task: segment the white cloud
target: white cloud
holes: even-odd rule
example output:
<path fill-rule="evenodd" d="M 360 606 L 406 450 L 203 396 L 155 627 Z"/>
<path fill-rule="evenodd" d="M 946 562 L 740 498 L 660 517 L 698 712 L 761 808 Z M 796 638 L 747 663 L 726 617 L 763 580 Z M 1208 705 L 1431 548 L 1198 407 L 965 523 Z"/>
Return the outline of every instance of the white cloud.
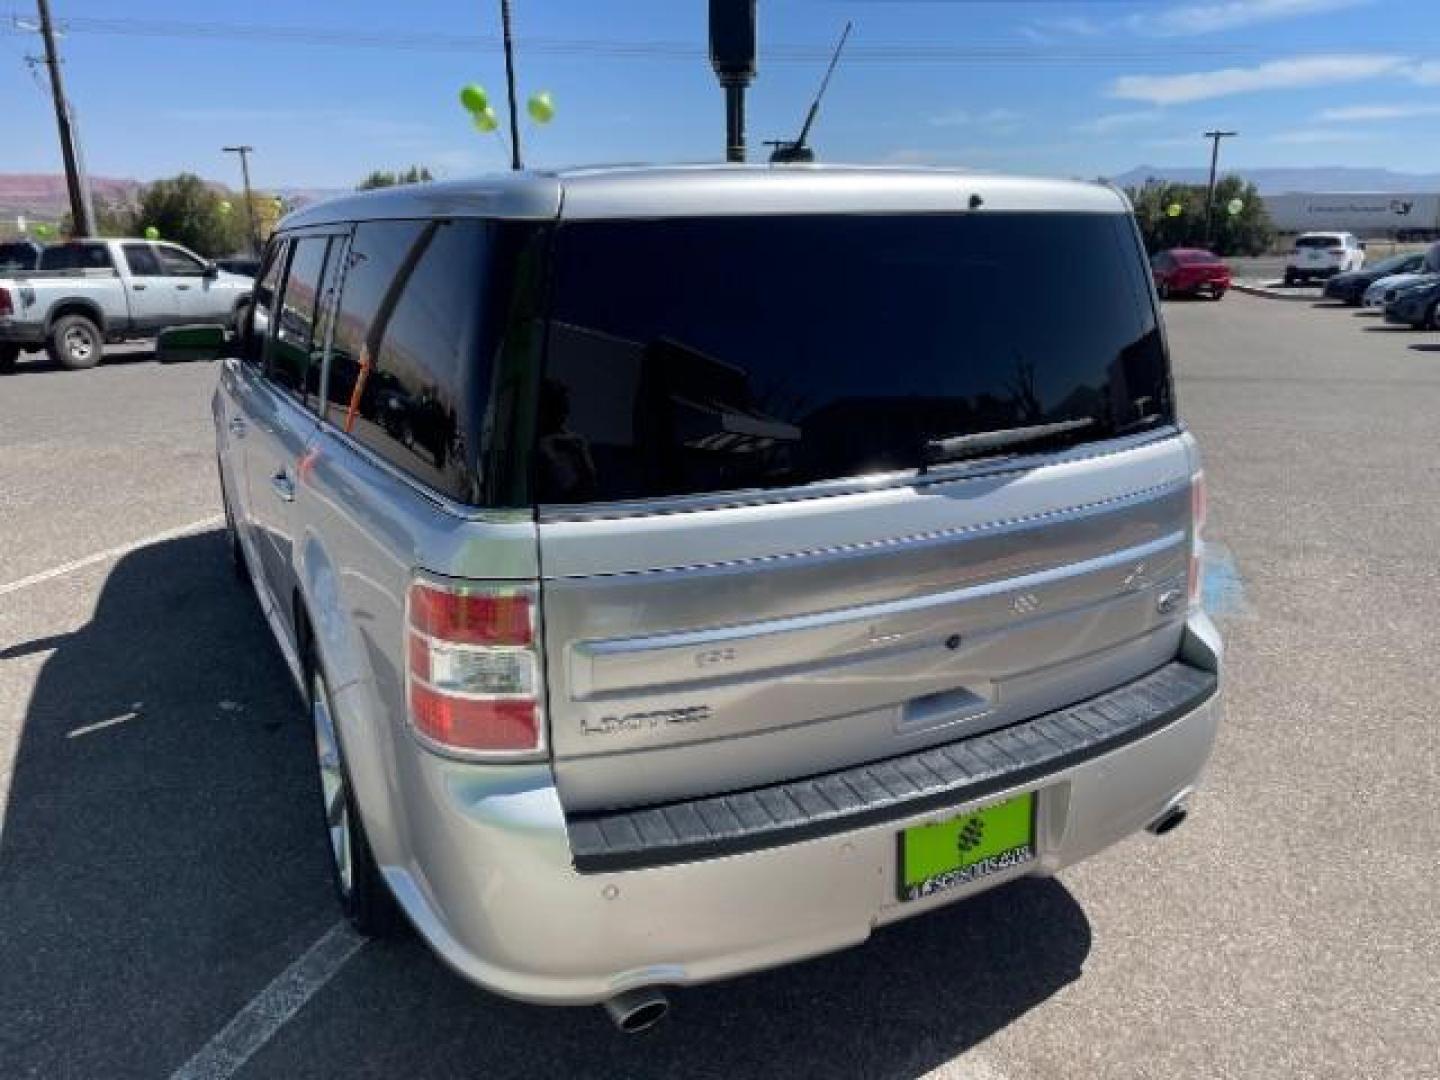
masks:
<path fill-rule="evenodd" d="M 1349 129 L 1299 129 L 1276 133 L 1268 137 L 1270 143 L 1285 145 L 1326 145 L 1370 141 L 1375 137 L 1371 133 Z"/>
<path fill-rule="evenodd" d="M 1138 33 L 1160 36 L 1190 36 L 1217 32 L 1264 23 L 1303 17 L 1364 4 L 1371 0 L 1218 0 L 1214 2 L 1191 3 L 1130 15 L 1123 20 L 1125 26 Z"/>
<path fill-rule="evenodd" d="M 1407 68 L 1405 74 L 1414 82 L 1421 85 L 1440 85 L 1440 61 L 1429 60 L 1416 63 Z"/>
<path fill-rule="evenodd" d="M 1080 134 L 1103 135 L 1147 124 L 1162 118 L 1165 114 L 1161 109 L 1146 110 L 1103 114 L 1074 125 L 1072 130 Z"/>
<path fill-rule="evenodd" d="M 1322 122 L 1367 122 L 1430 116 L 1440 116 L 1440 102 L 1429 104 L 1375 105 L 1350 106 L 1325 109 L 1316 114 L 1316 119 Z"/>
<path fill-rule="evenodd" d="M 1414 66 L 1402 57 L 1380 54 L 1335 54 L 1294 57 L 1245 68 L 1230 68 L 1173 75 L 1126 75 L 1113 80 L 1108 90 L 1109 96 L 1119 99 L 1143 101 L 1162 106 L 1272 90 L 1322 86 L 1367 80 L 1390 74 L 1405 74 L 1414 79 Z"/>
<path fill-rule="evenodd" d="M 929 117 L 929 123 L 933 126 L 945 127 L 978 126 L 1007 130 L 1011 128 L 1021 119 L 1023 114 L 1011 109 L 998 107 L 980 112 L 973 112 L 960 108 L 954 109 Z"/>

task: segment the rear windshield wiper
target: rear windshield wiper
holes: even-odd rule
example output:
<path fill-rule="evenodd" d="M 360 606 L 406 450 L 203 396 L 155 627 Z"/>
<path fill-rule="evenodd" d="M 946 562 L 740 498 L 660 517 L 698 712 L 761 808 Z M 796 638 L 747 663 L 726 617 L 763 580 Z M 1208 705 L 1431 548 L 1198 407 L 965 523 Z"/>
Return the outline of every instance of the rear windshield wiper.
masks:
<path fill-rule="evenodd" d="M 1044 440 L 1088 427 L 1095 423 L 1094 418 L 1081 418 L 1071 420 L 934 439 L 924 443 L 925 465 L 946 463 L 984 456 L 998 450 Z"/>

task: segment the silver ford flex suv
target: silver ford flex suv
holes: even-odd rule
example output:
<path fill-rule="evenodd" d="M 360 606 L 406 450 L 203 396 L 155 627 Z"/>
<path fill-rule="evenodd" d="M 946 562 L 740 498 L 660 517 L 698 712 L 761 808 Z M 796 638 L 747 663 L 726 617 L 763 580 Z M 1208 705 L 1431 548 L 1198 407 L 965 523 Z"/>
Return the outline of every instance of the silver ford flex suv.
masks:
<path fill-rule="evenodd" d="M 1026 875 L 1049 875 L 1143 829 L 1160 834 L 1182 821 L 1217 732 L 1220 641 L 1198 600 L 1203 488 L 1196 446 L 1177 418 L 1165 340 L 1141 244 L 1124 197 L 1104 186 L 916 170 L 734 166 L 574 171 L 417 186 L 340 199 L 287 217 L 266 251 L 251 305 L 224 356 L 213 407 L 230 545 L 308 702 L 338 900 L 360 931 L 382 933 L 401 912 L 444 960 L 478 984 L 529 1002 L 606 1004 L 624 1029 L 643 1028 L 665 1012 L 665 990 L 749 972 L 862 942 L 873 930 Z M 161 351 L 216 349 L 222 335 L 196 327 L 166 334 Z"/>

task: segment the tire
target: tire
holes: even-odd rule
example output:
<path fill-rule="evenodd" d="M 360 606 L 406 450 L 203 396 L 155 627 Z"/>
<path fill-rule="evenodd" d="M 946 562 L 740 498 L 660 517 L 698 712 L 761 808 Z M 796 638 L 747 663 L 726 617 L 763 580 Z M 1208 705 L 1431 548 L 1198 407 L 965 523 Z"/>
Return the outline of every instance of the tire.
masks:
<path fill-rule="evenodd" d="M 1211 294 L 1212 301 L 1220 301 L 1224 296 L 1227 290 L 1223 289 L 1214 289 Z"/>
<path fill-rule="evenodd" d="M 1432 305 L 1427 313 L 1423 328 L 1431 330 L 1440 330 L 1440 301 Z"/>
<path fill-rule="evenodd" d="M 1167 283 L 1162 282 L 1157 285 L 1157 294 L 1160 300 L 1168 300 L 1170 297 L 1170 290 Z"/>
<path fill-rule="evenodd" d="M 84 370 L 95 366 L 101 358 L 104 341 L 99 328 L 92 320 L 82 315 L 64 315 L 53 324 L 45 349 L 52 362 L 68 370 Z"/>
<path fill-rule="evenodd" d="M 0 343 L 0 373 L 10 373 L 16 368 L 20 351 L 19 343 Z"/>
<path fill-rule="evenodd" d="M 357 932 L 368 937 L 383 937 L 393 932 L 398 921 L 397 905 L 375 862 L 356 804 L 334 721 L 328 685 L 312 648 L 307 662 L 310 715 L 314 738 L 321 822 L 325 830 L 332 882 L 341 911 Z"/>
<path fill-rule="evenodd" d="M 1298 283 L 1298 275 L 1291 270 L 1287 269 L 1284 274 L 1284 285 L 1288 287 L 1292 287 Z"/>

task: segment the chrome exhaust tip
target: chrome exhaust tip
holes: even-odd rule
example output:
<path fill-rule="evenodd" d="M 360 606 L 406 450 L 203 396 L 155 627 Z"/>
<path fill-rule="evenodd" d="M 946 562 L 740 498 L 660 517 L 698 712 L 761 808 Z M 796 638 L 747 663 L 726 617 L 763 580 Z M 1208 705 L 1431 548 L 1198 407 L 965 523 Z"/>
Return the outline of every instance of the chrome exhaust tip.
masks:
<path fill-rule="evenodd" d="M 664 992 L 655 987 L 642 987 L 626 991 L 606 1001 L 603 1006 L 616 1027 L 625 1034 L 638 1034 L 649 1030 L 665 1018 L 669 1011 L 669 1001 Z"/>
<path fill-rule="evenodd" d="M 1147 831 L 1155 836 L 1162 836 L 1173 830 L 1182 824 L 1188 816 L 1188 810 L 1183 803 L 1171 807 L 1157 819 L 1147 826 Z"/>

